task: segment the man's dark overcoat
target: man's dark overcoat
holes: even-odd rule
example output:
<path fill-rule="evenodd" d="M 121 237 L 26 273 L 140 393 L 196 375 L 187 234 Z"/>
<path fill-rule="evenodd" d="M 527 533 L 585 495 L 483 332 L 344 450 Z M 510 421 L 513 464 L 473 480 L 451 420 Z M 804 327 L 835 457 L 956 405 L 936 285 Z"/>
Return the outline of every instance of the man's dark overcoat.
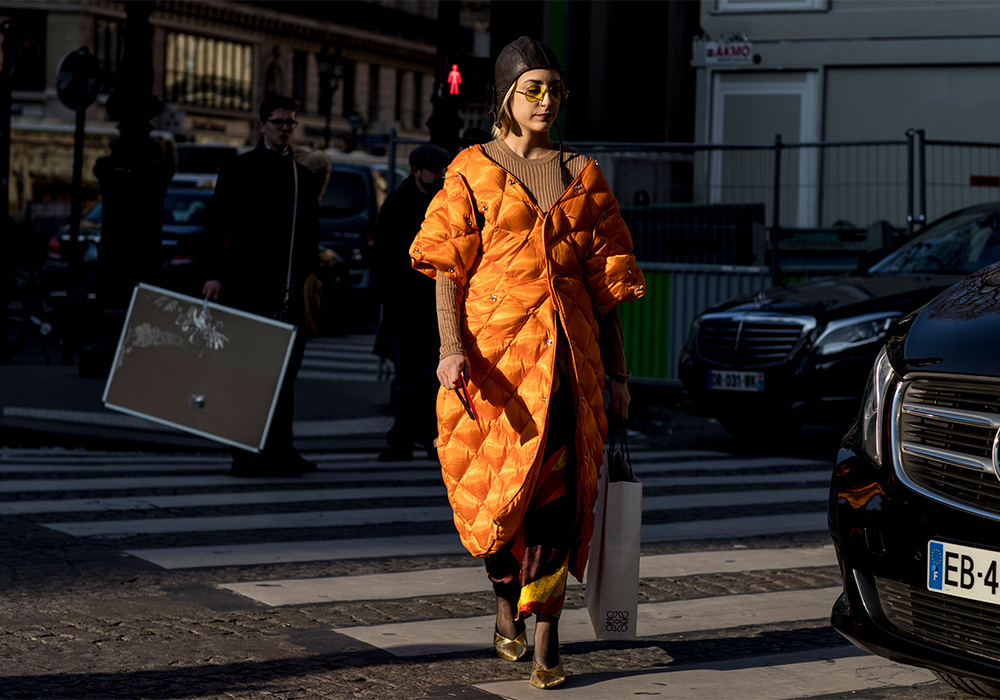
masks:
<path fill-rule="evenodd" d="M 304 318 L 303 284 L 310 273 L 316 269 L 319 231 L 316 177 L 304 166 L 295 161 L 290 150 L 281 155 L 266 147 L 262 140 L 254 150 L 233 159 L 221 170 L 210 208 L 207 226 L 211 249 L 208 278 L 222 281 L 220 302 L 249 312 L 271 317 L 281 310 L 284 299 L 290 250 L 292 252 L 292 269 L 287 322 L 301 324 Z M 291 240 L 294 194 L 293 168 L 297 170 L 298 190 L 294 246 Z"/>

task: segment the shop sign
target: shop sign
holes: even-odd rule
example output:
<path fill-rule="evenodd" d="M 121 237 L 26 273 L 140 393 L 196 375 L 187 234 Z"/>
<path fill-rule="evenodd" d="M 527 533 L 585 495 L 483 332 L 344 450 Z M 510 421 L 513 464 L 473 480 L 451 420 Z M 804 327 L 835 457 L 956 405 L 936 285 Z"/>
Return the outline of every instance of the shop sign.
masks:
<path fill-rule="evenodd" d="M 705 42 L 705 58 L 706 64 L 736 64 L 751 63 L 753 54 L 751 42 L 746 41 L 736 42 Z"/>

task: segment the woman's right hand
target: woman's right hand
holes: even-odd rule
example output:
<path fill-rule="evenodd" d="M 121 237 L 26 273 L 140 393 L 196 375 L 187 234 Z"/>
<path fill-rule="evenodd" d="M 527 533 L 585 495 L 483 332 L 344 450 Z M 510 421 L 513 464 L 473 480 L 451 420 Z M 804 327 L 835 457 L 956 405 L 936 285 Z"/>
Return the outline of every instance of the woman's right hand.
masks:
<path fill-rule="evenodd" d="M 448 390 L 452 390 L 460 387 L 460 376 L 463 375 L 468 379 L 469 373 L 469 364 L 466 356 L 459 354 L 453 354 L 447 356 L 440 360 L 437 370 L 437 376 L 441 385 Z"/>

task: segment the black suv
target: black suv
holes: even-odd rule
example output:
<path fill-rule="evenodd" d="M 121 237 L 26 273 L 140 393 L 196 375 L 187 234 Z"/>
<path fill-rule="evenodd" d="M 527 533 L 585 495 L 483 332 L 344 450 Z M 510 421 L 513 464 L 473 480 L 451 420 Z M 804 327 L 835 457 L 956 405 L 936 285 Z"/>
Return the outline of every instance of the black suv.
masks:
<path fill-rule="evenodd" d="M 387 194 L 387 164 L 378 164 L 333 162 L 331 168 L 330 177 L 319 206 L 320 248 L 334 251 L 346 269 L 346 302 L 350 307 L 355 321 L 377 321 L 377 305 L 371 287 L 371 251 L 378 212 Z M 407 176 L 407 172 L 396 169 L 396 186 Z"/>
<path fill-rule="evenodd" d="M 933 222 L 891 252 L 870 256 L 853 274 L 813 280 L 737 298 L 708 310 L 696 320 L 679 361 L 679 373 L 688 397 L 686 408 L 695 414 L 715 417 L 737 438 L 759 439 L 796 431 L 805 422 L 847 426 L 854 417 L 868 371 L 890 328 L 902 315 L 916 309 L 965 276 L 1000 259 L 1000 202 L 961 209 Z"/>
<path fill-rule="evenodd" d="M 865 390 L 859 418 L 842 441 L 832 482 L 828 520 L 846 589 L 833 608 L 832 625 L 860 648 L 894 660 L 926 667 L 956 688 L 987 697 L 1000 697 L 1000 359 L 1000 263 L 973 274 L 897 324 L 877 357 Z"/>

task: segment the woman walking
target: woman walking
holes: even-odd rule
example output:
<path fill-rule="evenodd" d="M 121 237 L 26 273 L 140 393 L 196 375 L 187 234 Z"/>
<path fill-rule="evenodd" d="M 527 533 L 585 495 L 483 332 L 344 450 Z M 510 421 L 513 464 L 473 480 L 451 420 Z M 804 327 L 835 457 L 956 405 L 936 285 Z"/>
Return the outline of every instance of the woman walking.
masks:
<path fill-rule="evenodd" d="M 437 279 L 438 318 L 442 344 L 438 376 L 443 388 L 438 397 L 438 451 L 456 525 L 464 545 L 475 556 L 483 557 L 498 600 L 494 649 L 499 657 L 515 661 L 527 654 L 526 616 L 536 614 L 532 685 L 553 688 L 567 678 L 558 653 L 558 626 L 568 573 L 582 581 L 593 527 L 593 506 L 607 423 L 602 398 L 608 373 L 613 415 L 625 420 L 629 401 L 621 328 L 615 305 L 643 296 L 643 278 L 632 254 L 631 239 L 607 182 L 595 161 L 553 142 L 548 133 L 568 95 L 560 66 L 550 48 L 524 36 L 503 49 L 496 63 L 497 99 L 493 142 L 465 149 L 448 167 L 444 189 L 434 199 L 410 251 L 414 268 Z"/>

